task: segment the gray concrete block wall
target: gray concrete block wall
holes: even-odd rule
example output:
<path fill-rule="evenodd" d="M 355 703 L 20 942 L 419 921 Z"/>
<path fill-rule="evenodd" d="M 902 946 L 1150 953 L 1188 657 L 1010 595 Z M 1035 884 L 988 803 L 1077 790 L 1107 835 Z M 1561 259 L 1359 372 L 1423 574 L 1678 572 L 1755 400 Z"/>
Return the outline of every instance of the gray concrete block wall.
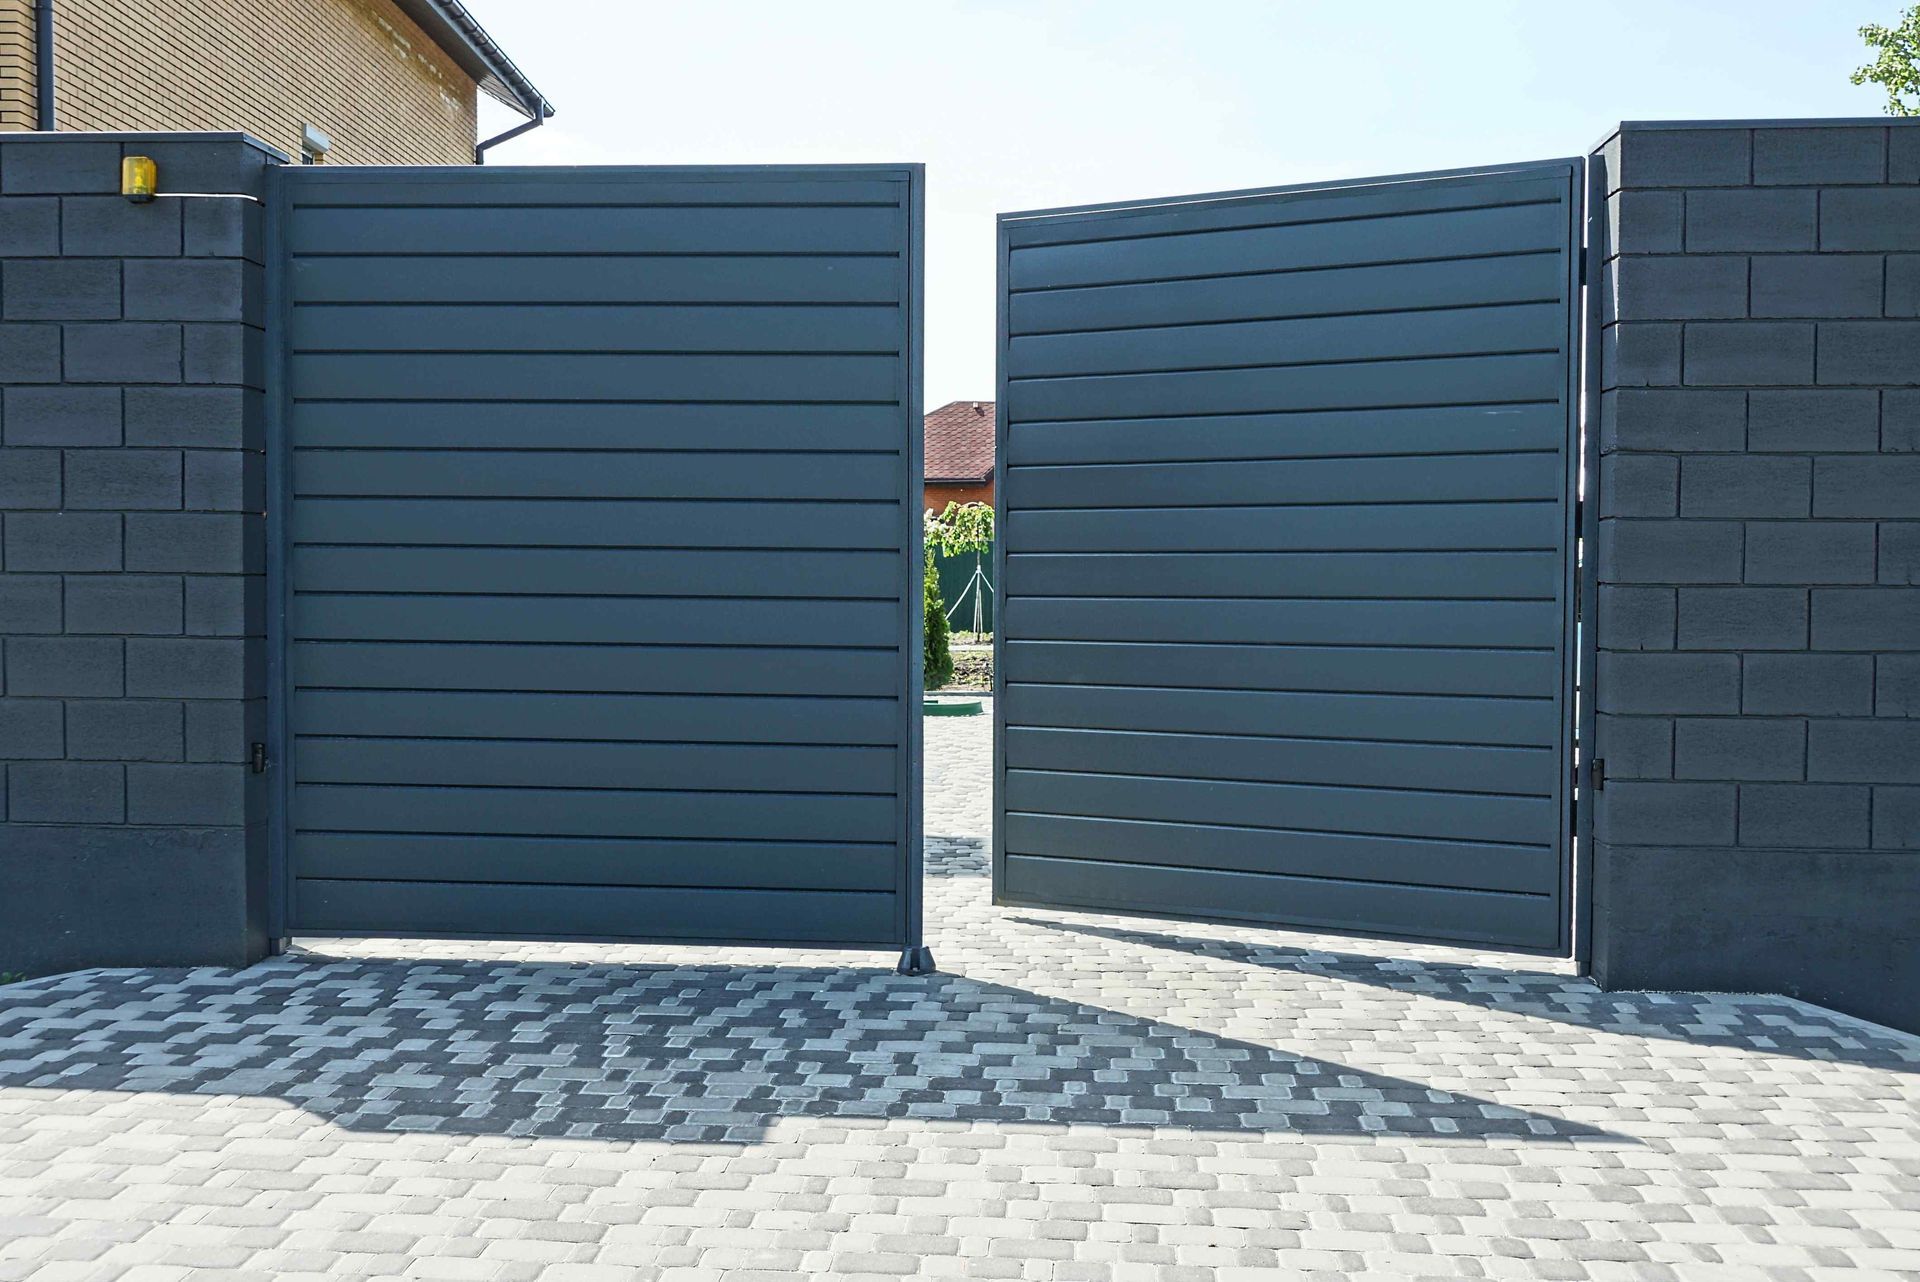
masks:
<path fill-rule="evenodd" d="M 241 136 L 0 135 L 0 783 L 0 971 L 39 973 L 103 964 L 245 964 L 265 953 L 266 790 L 248 764 L 250 744 L 265 739 L 263 390 L 259 382 L 264 283 L 261 207 L 253 199 L 186 196 L 137 205 L 116 196 L 122 154 L 155 154 L 162 194 L 215 178 L 214 195 L 259 198 L 272 152 Z"/>
<path fill-rule="evenodd" d="M 1601 477 L 1599 482 L 1597 748 L 1607 780 L 1595 797 L 1594 974 L 1606 987 L 1759 990 L 1787 993 L 1908 1028 L 1920 1028 L 1920 659 L 1920 330 L 1920 122 L 1861 121 L 1808 125 L 1625 126 L 1593 156 L 1607 195 L 1602 261 Z"/>

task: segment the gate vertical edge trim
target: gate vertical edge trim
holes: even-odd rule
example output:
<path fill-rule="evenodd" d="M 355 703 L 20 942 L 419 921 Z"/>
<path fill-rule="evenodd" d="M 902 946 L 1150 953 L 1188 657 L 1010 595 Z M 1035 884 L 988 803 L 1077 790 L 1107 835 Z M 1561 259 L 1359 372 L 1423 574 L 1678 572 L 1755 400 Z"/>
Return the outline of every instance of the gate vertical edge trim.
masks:
<path fill-rule="evenodd" d="M 1578 753 L 1573 772 L 1575 790 L 1571 844 L 1575 860 L 1571 920 L 1574 933 L 1572 956 L 1583 976 L 1591 970 L 1595 873 L 1593 764 L 1597 748 L 1597 706 L 1598 538 L 1600 467 L 1600 399 L 1602 380 L 1602 285 L 1608 251 L 1606 220 L 1606 169 L 1604 159 L 1596 155 L 1585 162 L 1584 304 L 1577 312 L 1584 369 L 1579 401 L 1579 452 L 1583 481 L 1580 495 L 1579 592 L 1583 607 L 1576 637 L 1579 664 Z"/>
<path fill-rule="evenodd" d="M 267 879 L 269 940 L 276 952 L 290 933 L 292 881 L 289 856 L 290 788 L 289 678 L 287 636 L 288 569 L 286 532 L 292 486 L 286 410 L 287 285 L 284 220 L 288 201 L 286 166 L 271 166 L 266 170 L 263 250 L 265 258 L 265 384 L 267 664 L 267 719 L 268 872 Z"/>
<path fill-rule="evenodd" d="M 993 465 L 995 521 L 992 563 L 996 595 L 992 637 L 991 740 L 990 897 L 995 905 L 1005 904 L 1001 891 L 1005 881 L 1005 763 L 1004 638 L 1006 630 L 1006 562 L 1009 539 L 1007 489 L 1008 424 L 1009 280 L 1010 240 L 1007 214 L 996 218 L 995 427 Z"/>
<path fill-rule="evenodd" d="M 922 632 L 924 625 L 924 534 L 920 500 L 924 447 L 924 255 L 925 165 L 905 165 L 908 193 L 906 205 L 908 266 L 904 275 L 908 354 L 904 363 L 901 411 L 904 431 L 901 502 L 904 585 L 901 656 L 905 671 L 901 707 L 903 721 L 898 772 L 903 855 L 899 865 L 902 879 L 897 900 L 904 958 L 924 945 L 924 674 Z"/>
<path fill-rule="evenodd" d="M 1555 776 L 1563 803 L 1559 806 L 1562 856 L 1560 880 L 1566 900 L 1559 922 L 1561 956 L 1573 957 L 1579 932 L 1575 919 L 1578 909 L 1577 827 L 1579 718 L 1585 705 L 1580 699 L 1582 612 L 1587 602 L 1581 565 L 1583 512 L 1580 501 L 1583 470 L 1585 352 L 1582 344 L 1585 276 L 1586 170 L 1582 157 L 1570 160 L 1567 197 L 1566 336 L 1566 423 L 1564 445 L 1565 490 L 1563 502 L 1564 548 L 1561 578 L 1563 596 L 1561 662 L 1563 677 L 1560 722 L 1561 765 Z"/>

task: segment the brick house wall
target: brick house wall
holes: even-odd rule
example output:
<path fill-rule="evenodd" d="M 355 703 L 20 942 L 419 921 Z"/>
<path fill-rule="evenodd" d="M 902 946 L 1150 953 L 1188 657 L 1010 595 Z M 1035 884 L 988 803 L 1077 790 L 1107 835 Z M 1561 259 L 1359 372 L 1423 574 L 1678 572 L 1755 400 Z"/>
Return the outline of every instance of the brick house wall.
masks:
<path fill-rule="evenodd" d="M 0 131 L 31 129 L 35 127 L 34 92 L 36 73 L 34 62 L 34 38 L 35 20 L 32 0 L 0 0 Z"/>
<path fill-rule="evenodd" d="M 923 423 L 923 501 L 925 508 L 940 513 L 951 503 L 994 503 L 995 404 L 990 401 L 952 401 L 926 413 Z"/>
<path fill-rule="evenodd" d="M 0 970 L 39 973 L 81 966 L 154 963 L 244 964 L 265 952 L 265 790 L 247 763 L 250 743 L 265 739 L 263 282 L 260 205 L 245 199 L 163 199 L 137 206 L 116 195 L 122 151 L 149 153 L 184 187 L 259 196 L 270 153 L 242 137 L 71 141 L 61 134 L 0 136 L 0 664 Z"/>
<path fill-rule="evenodd" d="M 925 508 L 936 513 L 943 512 L 949 503 L 966 504 L 976 502 L 992 505 L 994 498 L 994 483 L 990 479 L 976 484 L 928 482 L 923 486 L 923 500 Z"/>
<path fill-rule="evenodd" d="M 1607 777 L 1596 806 L 1594 973 L 1608 987 L 1779 991 L 1905 1027 L 1920 1025 L 1920 712 L 1920 120 L 1775 127 L 1624 126 L 1594 156 L 1607 194 L 1598 551 L 1598 749 Z"/>
<path fill-rule="evenodd" d="M 476 132 L 476 84 L 391 0 L 58 0 L 55 10 L 57 125 L 64 131 L 243 131 L 298 156 L 303 124 L 313 124 L 332 136 L 331 164 L 470 164 Z M 34 128 L 34 26 L 31 0 L 0 0 L 0 128 Z"/>

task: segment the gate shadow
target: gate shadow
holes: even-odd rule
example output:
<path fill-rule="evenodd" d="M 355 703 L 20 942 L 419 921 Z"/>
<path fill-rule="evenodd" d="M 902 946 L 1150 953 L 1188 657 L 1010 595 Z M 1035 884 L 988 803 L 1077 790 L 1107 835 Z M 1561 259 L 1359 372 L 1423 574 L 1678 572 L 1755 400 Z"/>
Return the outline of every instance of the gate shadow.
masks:
<path fill-rule="evenodd" d="M 1545 1019 L 1594 1031 L 1749 1050 L 1886 1070 L 1920 1073 L 1920 1039 L 1815 1007 L 1768 995 L 1741 995 L 1738 1004 L 1701 993 L 1604 992 L 1587 980 L 1546 972 L 1405 956 L 1389 958 L 1324 949 L 1186 936 L 1154 930 L 1015 916 L 1010 920 L 1041 929 L 1357 983 L 1396 993 Z"/>
<path fill-rule="evenodd" d="M 279 1097 L 351 1130 L 694 1142 L 759 1143 L 782 1118 L 901 1119 L 1227 1132 L 1551 1141 L 1621 1138 L 1587 1126 L 1244 1041 L 957 976 L 916 979 L 871 970 L 813 967 L 633 966 L 294 958 L 246 969 L 98 971 L 0 989 L 0 1087 Z"/>

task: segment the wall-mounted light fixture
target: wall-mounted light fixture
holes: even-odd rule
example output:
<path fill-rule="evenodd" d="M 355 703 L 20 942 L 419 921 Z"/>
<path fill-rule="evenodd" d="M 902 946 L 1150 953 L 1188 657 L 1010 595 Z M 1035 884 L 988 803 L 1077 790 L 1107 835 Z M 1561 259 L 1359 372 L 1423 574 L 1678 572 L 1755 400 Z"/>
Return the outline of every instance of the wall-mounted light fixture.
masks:
<path fill-rule="evenodd" d="M 152 201 L 156 195 L 157 179 L 157 166 L 151 157 L 133 155 L 122 158 L 121 194 L 134 203 L 144 203 Z"/>
<path fill-rule="evenodd" d="M 326 155 L 331 151 L 333 144 L 329 135 L 311 124 L 303 125 L 301 144 L 301 164 L 318 164 L 323 162 Z"/>

